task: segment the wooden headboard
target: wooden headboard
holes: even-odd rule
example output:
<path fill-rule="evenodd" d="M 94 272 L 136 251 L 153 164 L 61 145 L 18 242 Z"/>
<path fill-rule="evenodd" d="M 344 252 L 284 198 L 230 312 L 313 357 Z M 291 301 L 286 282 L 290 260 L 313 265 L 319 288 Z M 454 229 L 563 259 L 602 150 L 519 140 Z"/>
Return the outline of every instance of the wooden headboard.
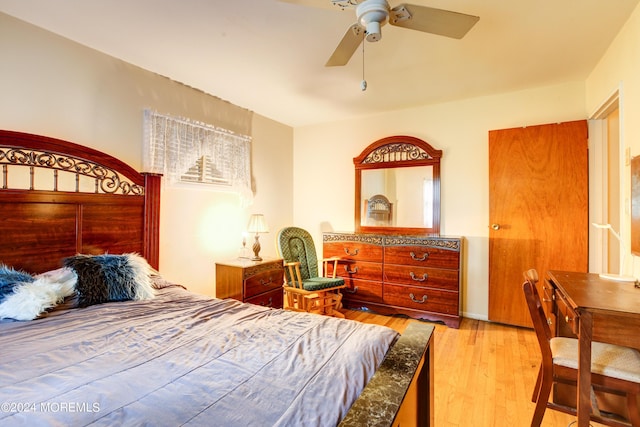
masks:
<path fill-rule="evenodd" d="M 90 254 L 135 252 L 143 255 L 154 268 L 158 269 L 159 241 L 160 175 L 139 173 L 123 162 L 105 153 L 73 143 L 44 136 L 0 130 L 0 163 L 1 167 L 0 188 L 0 263 L 34 273 L 42 272 L 60 267 L 62 258 L 80 253 Z"/>

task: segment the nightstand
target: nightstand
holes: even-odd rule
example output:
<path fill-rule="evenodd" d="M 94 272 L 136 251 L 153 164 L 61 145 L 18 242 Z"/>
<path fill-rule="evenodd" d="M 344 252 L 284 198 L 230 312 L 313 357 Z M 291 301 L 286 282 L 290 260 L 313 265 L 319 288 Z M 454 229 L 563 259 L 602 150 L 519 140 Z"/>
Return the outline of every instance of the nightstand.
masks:
<path fill-rule="evenodd" d="M 233 298 L 240 301 L 275 308 L 283 308 L 283 282 L 284 268 L 282 259 L 271 259 L 265 258 L 261 261 L 252 261 L 248 259 L 237 259 L 216 263 L 216 298 Z"/>

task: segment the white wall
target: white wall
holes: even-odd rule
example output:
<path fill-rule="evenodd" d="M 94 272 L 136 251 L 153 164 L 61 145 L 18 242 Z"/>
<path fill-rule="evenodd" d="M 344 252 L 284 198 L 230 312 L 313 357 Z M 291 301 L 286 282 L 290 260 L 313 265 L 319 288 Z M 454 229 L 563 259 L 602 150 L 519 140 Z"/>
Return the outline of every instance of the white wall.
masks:
<path fill-rule="evenodd" d="M 591 114 L 599 110 L 602 106 L 615 92 L 619 92 L 620 124 L 620 143 L 622 147 L 622 152 L 629 148 L 631 157 L 640 156 L 640 6 L 638 6 L 598 64 L 586 80 L 586 109 Z M 621 189 L 622 194 L 620 210 L 621 214 L 621 227 L 620 234 L 626 243 L 627 255 L 629 257 L 630 239 L 630 205 L 631 183 L 629 166 L 624 163 L 624 156 L 620 164 L 623 165 Z M 640 277 L 640 261 L 637 257 L 633 257 L 633 263 L 627 263 L 627 270 L 624 274 L 633 274 Z"/>
<path fill-rule="evenodd" d="M 117 157 L 139 170 L 142 166 L 143 109 L 150 108 L 165 113 L 232 128 L 234 111 L 240 108 L 219 99 L 83 46 L 0 13 L 0 128 L 46 135 L 92 147 Z M 253 154 L 252 171 L 256 197 L 252 206 L 242 207 L 239 197 L 234 194 L 193 187 L 163 187 L 161 209 L 160 271 L 169 279 L 182 283 L 197 292 L 214 295 L 214 261 L 236 257 L 241 245 L 241 236 L 251 213 L 264 212 L 272 231 L 262 237 L 263 247 L 262 255 L 275 255 L 274 240 L 276 230 L 292 222 L 292 175 L 291 171 L 293 132 L 292 128 L 254 114 L 253 123 Z"/>
<path fill-rule="evenodd" d="M 435 148 L 443 150 L 441 173 L 441 235 L 462 236 L 466 239 L 466 257 L 463 264 L 463 315 L 486 320 L 488 313 L 488 228 L 489 224 L 488 173 L 488 130 L 567 121 L 586 118 L 584 88 L 584 82 L 572 82 L 560 85 L 417 108 L 353 120 L 299 128 L 295 128 L 294 165 L 294 223 L 313 232 L 317 247 L 321 251 L 321 231 L 354 231 L 354 174 L 353 159 L 369 144 L 381 138 L 394 135 L 409 135 L 425 140 Z"/>

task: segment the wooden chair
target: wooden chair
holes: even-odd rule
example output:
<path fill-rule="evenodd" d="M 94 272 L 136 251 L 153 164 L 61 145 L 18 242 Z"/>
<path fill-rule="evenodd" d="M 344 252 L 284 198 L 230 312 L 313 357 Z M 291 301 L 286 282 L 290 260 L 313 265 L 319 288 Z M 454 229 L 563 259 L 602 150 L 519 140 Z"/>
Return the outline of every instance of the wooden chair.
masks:
<path fill-rule="evenodd" d="M 337 266 L 339 258 L 335 257 L 321 260 L 323 264 L 322 277 L 318 273 L 318 260 L 312 237 L 307 231 L 296 227 L 286 227 L 279 231 L 277 238 L 278 251 L 285 263 L 285 282 L 283 286 L 285 295 L 284 309 L 314 313 L 338 317 L 345 317 L 339 310 L 342 306 L 342 296 L 340 289 L 345 287 L 344 279 L 336 277 Z M 332 277 L 326 277 L 329 262 L 333 265 Z"/>
<path fill-rule="evenodd" d="M 638 409 L 638 396 L 640 392 L 640 351 L 616 345 L 592 342 L 592 409 L 591 420 L 610 426 L 627 426 L 640 427 L 640 413 Z M 566 384 L 575 386 L 577 382 L 578 352 L 578 342 L 576 338 L 553 337 L 536 286 L 538 279 L 538 272 L 533 269 L 524 273 L 525 278 L 523 289 L 542 355 L 542 361 L 532 398 L 536 405 L 531 423 L 531 427 L 537 427 L 541 424 L 546 408 L 577 415 L 576 408 L 548 401 L 553 384 Z M 595 391 L 618 395 L 626 398 L 627 411 L 626 418 L 600 412 L 595 397 Z"/>

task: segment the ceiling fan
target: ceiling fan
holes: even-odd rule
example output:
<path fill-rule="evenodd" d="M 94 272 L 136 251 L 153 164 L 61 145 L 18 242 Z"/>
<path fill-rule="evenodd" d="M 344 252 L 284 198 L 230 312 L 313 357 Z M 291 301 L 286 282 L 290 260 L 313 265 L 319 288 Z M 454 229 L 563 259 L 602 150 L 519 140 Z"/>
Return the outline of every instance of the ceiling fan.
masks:
<path fill-rule="evenodd" d="M 357 22 L 349 27 L 325 66 L 345 66 L 364 39 L 370 42 L 378 41 L 382 38 L 381 27 L 388 23 L 394 26 L 460 39 L 472 28 L 479 19 L 479 17 L 446 10 L 410 4 L 401 4 L 391 9 L 386 0 L 330 0 L 332 5 L 342 10 L 355 7 Z M 310 0 L 283 0 L 287 2 L 310 5 Z"/>

